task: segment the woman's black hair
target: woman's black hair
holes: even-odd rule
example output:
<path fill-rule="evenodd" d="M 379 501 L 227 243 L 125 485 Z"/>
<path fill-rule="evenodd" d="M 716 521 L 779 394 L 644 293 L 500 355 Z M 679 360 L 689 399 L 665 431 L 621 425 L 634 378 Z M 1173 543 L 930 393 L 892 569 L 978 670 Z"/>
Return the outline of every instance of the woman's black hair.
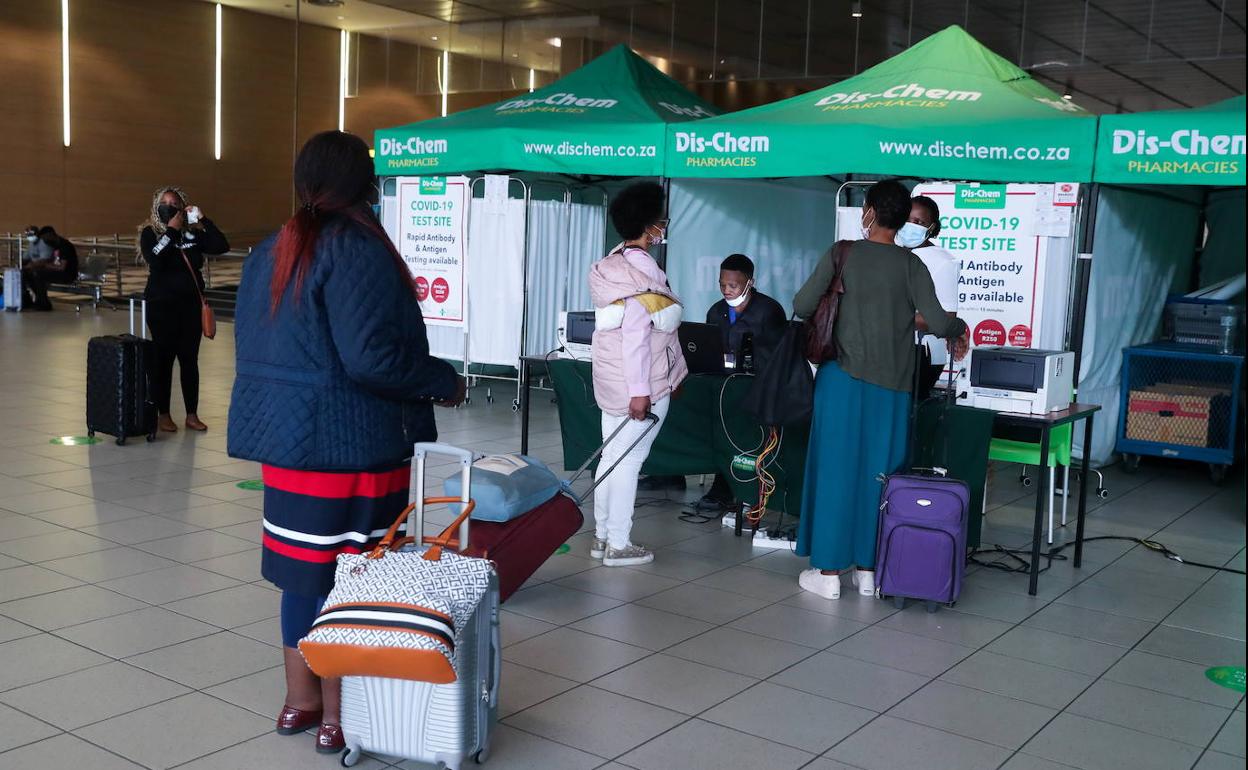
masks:
<path fill-rule="evenodd" d="M 874 209 L 876 216 L 876 223 L 882 227 L 894 231 L 900 229 L 908 220 L 912 204 L 910 194 L 906 187 L 894 180 L 884 180 L 876 183 L 869 188 L 866 195 L 866 207 Z"/>
<path fill-rule="evenodd" d="M 941 228 L 940 221 L 940 214 L 938 206 L 935 200 L 927 196 L 919 195 L 912 198 L 912 205 L 917 205 L 921 206 L 927 210 L 933 223 L 929 232 L 929 238 L 935 238 L 939 233 Z"/>
<path fill-rule="evenodd" d="M 740 272 L 750 280 L 754 277 L 755 266 L 751 259 L 746 255 L 737 253 L 729 256 L 721 263 L 721 270 Z"/>
<path fill-rule="evenodd" d="M 615 230 L 626 240 L 634 240 L 641 237 L 647 228 L 659 222 L 664 217 L 665 194 L 662 186 L 655 182 L 646 181 L 632 184 L 620 192 L 610 204 L 609 213 Z"/>

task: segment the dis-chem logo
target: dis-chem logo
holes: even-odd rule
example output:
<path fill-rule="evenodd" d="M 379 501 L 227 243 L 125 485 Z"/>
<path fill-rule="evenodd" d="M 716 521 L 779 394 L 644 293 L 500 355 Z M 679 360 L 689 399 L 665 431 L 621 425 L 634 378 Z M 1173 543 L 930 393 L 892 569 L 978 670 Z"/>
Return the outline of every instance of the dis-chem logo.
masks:
<path fill-rule="evenodd" d="M 583 113 L 590 109 L 612 109 L 618 104 L 618 100 L 608 98 L 580 97 L 573 93 L 560 92 L 537 98 L 512 99 L 495 107 L 496 112 L 514 114 L 532 112 L 571 113 Z"/>
<path fill-rule="evenodd" d="M 942 88 L 930 88 L 916 83 L 896 84 L 879 92 L 850 91 L 827 94 L 815 102 L 814 106 L 826 111 L 837 111 L 867 109 L 873 109 L 881 107 L 945 107 L 952 102 L 975 102 L 981 100 L 982 92 L 977 91 Z"/>
<path fill-rule="evenodd" d="M 1004 209 L 1006 205 L 1006 185 L 956 185 L 955 209 Z"/>

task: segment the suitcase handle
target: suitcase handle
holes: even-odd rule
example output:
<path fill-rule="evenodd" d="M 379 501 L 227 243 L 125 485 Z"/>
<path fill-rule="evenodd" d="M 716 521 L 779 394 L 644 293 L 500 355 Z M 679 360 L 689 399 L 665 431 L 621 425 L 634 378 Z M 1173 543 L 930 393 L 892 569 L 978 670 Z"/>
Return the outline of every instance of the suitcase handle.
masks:
<path fill-rule="evenodd" d="M 475 502 L 470 500 L 465 502 L 459 498 L 451 497 L 432 497 L 423 500 L 424 505 L 463 503 L 465 509 L 445 530 L 436 537 L 421 536 L 421 542 L 432 546 L 422 555 L 426 560 L 433 561 L 440 560 L 443 549 L 448 547 L 463 550 L 467 547 L 467 542 L 452 536 L 455 530 L 465 523 L 475 507 Z M 413 501 L 399 515 L 378 544 L 365 558 L 378 559 L 384 557 L 385 553 L 398 550 L 405 545 L 416 542 L 416 537 L 409 535 L 397 539 L 398 528 L 406 521 L 410 521 L 409 516 L 418 505 Z"/>
<path fill-rule="evenodd" d="M 620 457 L 617 461 L 608 468 L 605 473 L 598 475 L 589 489 L 584 495 L 578 496 L 571 491 L 571 487 L 584 474 L 591 464 L 600 458 L 605 449 L 631 421 L 626 419 L 610 434 L 596 450 L 577 470 L 572 477 L 561 483 L 563 490 L 577 502 L 578 506 L 582 504 L 610 474 L 619 464 L 659 423 L 659 417 L 652 412 L 647 412 L 644 421 L 650 423 L 645 429 Z"/>
<path fill-rule="evenodd" d="M 458 539 L 448 539 L 442 546 L 465 551 L 469 542 L 469 516 L 473 504 L 470 498 L 471 470 L 476 456 L 472 451 L 444 443 L 420 442 L 414 445 L 410 487 L 410 492 L 407 523 L 407 535 L 426 543 L 424 532 L 425 508 L 428 504 L 451 503 L 462 503 L 466 508 L 451 526 L 460 528 Z M 426 498 L 426 467 L 427 459 L 430 454 L 454 457 L 459 461 L 461 476 L 461 498 Z"/>
<path fill-rule="evenodd" d="M 144 298 L 139 300 L 141 308 L 141 322 L 138 336 L 145 339 L 146 337 L 146 299 Z M 129 298 L 129 333 L 135 337 L 135 297 Z"/>

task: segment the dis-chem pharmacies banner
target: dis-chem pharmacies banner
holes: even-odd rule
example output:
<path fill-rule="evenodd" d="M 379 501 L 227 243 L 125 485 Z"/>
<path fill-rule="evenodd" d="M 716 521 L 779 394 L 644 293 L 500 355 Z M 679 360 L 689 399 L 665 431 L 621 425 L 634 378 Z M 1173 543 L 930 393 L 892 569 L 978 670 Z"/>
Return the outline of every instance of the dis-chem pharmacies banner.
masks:
<path fill-rule="evenodd" d="M 854 77 L 810 93 L 707 120 L 669 126 L 665 167 L 670 177 L 771 177 L 836 175 L 851 173 L 907 176 L 923 178 L 1037 182 L 1090 181 L 1096 140 L 1096 117 L 1035 81 L 1030 75 L 991 51 L 954 25 Z"/>
<path fill-rule="evenodd" d="M 970 326 L 972 346 L 995 346 L 1034 347 L 1041 326 L 1045 291 L 1047 236 L 1069 236 L 1079 187 L 1071 182 L 1046 185 L 973 185 L 949 183 L 918 184 L 913 195 L 926 195 L 936 201 L 940 209 L 941 230 L 934 242 L 960 261 L 958 315 Z"/>
<path fill-rule="evenodd" d="M 1095 173 L 1095 181 L 1124 184 L 1182 184 L 1244 186 L 1246 178 L 1245 96 L 1239 96 L 1203 108 L 1102 116 L 1100 120 Z"/>
<path fill-rule="evenodd" d="M 414 278 L 424 320 L 428 325 L 463 326 L 466 306 L 467 207 L 470 197 L 468 178 L 463 177 L 406 177 L 398 180 L 398 249 Z"/>

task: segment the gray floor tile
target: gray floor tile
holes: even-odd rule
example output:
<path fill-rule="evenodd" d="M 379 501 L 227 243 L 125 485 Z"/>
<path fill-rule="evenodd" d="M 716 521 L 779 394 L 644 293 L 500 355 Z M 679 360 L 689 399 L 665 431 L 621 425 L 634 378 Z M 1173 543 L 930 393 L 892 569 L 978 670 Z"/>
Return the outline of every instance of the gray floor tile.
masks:
<path fill-rule="evenodd" d="M 41 770 L 82 770 L 86 768 L 93 770 L 143 770 L 140 765 L 135 764 L 71 735 L 63 734 L 18 749 L 0 754 L 0 770 L 30 770 L 35 767 Z"/>
<path fill-rule="evenodd" d="M 149 514 L 127 507 L 101 501 L 87 501 L 81 504 L 44 511 L 33 515 L 36 518 L 65 527 L 82 528 L 136 518 L 145 519 Z"/>
<path fill-rule="evenodd" d="M 239 581 L 197 567 L 185 565 L 172 565 L 167 567 L 102 582 L 101 587 L 154 604 L 162 604 L 237 586 Z"/>
<path fill-rule="evenodd" d="M 858 595 L 855 591 L 844 590 L 839 600 L 828 600 L 809 592 L 803 591 L 785 600 L 781 603 L 788 606 L 793 606 L 810 611 L 841 617 L 865 624 L 874 624 L 898 612 L 892 603 Z"/>
<path fill-rule="evenodd" d="M 928 678 L 839 655 L 826 651 L 795 665 L 773 677 L 770 682 L 878 712 L 886 711 L 925 684 Z"/>
<path fill-rule="evenodd" d="M 1203 748 L 1212 740 L 1230 713 L 1229 709 L 1190 701 L 1150 690 L 1101 679 L 1093 685 L 1067 708 L 1067 713 L 1088 717 Z"/>
<path fill-rule="evenodd" d="M 629 568 L 634 570 L 685 581 L 695 580 L 730 567 L 733 563 L 665 549 L 658 549 L 655 561 L 650 564 Z"/>
<path fill-rule="evenodd" d="M 1138 646 L 1138 650 L 1209 666 L 1228 665 L 1245 666 L 1245 646 L 1243 641 L 1182 629 L 1165 626 L 1160 626 L 1148 635 Z"/>
<path fill-rule="evenodd" d="M 282 662 L 281 652 L 266 644 L 228 632 L 222 632 L 173 645 L 127 658 L 128 663 L 198 690 L 269 668 Z"/>
<path fill-rule="evenodd" d="M 7 617 L 0 616 L 0 643 L 38 634 L 40 630 L 18 622 Z"/>
<path fill-rule="evenodd" d="M 559 626 L 503 609 L 500 613 L 500 624 L 501 640 L 504 647 L 510 646 L 517 643 L 554 629 Z"/>
<path fill-rule="evenodd" d="M 869 770 L 889 770 L 912 767 L 928 770 L 971 770 L 996 768 L 1010 756 L 1010 751 L 996 746 L 887 716 L 882 716 L 856 733 L 829 752 L 829 758 Z"/>
<path fill-rule="evenodd" d="M 11 495 L 5 497 L 5 508 L 15 513 L 27 515 L 59 508 L 68 507 L 85 503 L 90 498 L 58 489 L 47 490 L 25 495 Z"/>
<path fill-rule="evenodd" d="M 690 715 L 698 714 L 756 683 L 757 679 L 663 654 L 655 654 L 593 681 L 593 686 Z"/>
<path fill-rule="evenodd" d="M 1017 627 L 986 647 L 988 651 L 1089 675 L 1098 676 L 1108 669 L 1127 651 L 1123 648 L 1028 627 Z"/>
<path fill-rule="evenodd" d="M 576 682 L 513 663 L 507 663 L 503 667 L 499 699 L 499 718 L 504 719 L 509 716 L 578 686 Z"/>
<path fill-rule="evenodd" d="M 1178 606 L 1181 600 L 1100 588 L 1095 586 L 1081 585 L 1058 597 L 1056 602 L 1157 623 Z"/>
<path fill-rule="evenodd" d="M 0 754 L 14 748 L 39 741 L 57 734 L 60 730 L 33 717 L 0 703 Z"/>
<path fill-rule="evenodd" d="M 108 659 L 93 651 L 48 634 L 38 634 L 17 639 L 0 644 L 0 660 L 5 664 L 0 667 L 0 692 L 105 663 Z"/>
<path fill-rule="evenodd" d="M 281 594 L 260 587 L 244 584 L 222 590 L 172 602 L 164 605 L 169 610 L 224 628 L 231 628 L 268 619 L 277 618 L 280 613 Z"/>
<path fill-rule="evenodd" d="M 875 717 L 875 712 L 841 703 L 764 681 L 702 714 L 699 718 L 736 730 L 817 754 L 821 754 Z"/>
<path fill-rule="evenodd" d="M 279 665 L 204 689 L 204 693 L 269 719 L 275 719 L 282 707 L 286 690 L 284 666 Z"/>
<path fill-rule="evenodd" d="M 192 566 L 246 582 L 254 582 L 262 580 L 261 569 L 261 549 L 256 549 L 237 553 L 196 562 Z"/>
<path fill-rule="evenodd" d="M 752 634 L 734 628 L 722 627 L 710 631 L 666 650 L 668 654 L 756 678 L 765 678 L 777 673 L 814 654 L 814 649 Z"/>
<path fill-rule="evenodd" d="M 731 627 L 759 635 L 816 649 L 824 649 L 865 628 L 865 624 L 838 616 L 808 611 L 794 606 L 776 604 L 764 608 L 732 622 Z"/>
<path fill-rule="evenodd" d="M 217 632 L 215 627 L 161 608 L 149 608 L 65 628 L 58 631 L 58 635 L 85 647 L 115 658 L 121 658 L 146 652 Z"/>
<path fill-rule="evenodd" d="M 696 580 L 697 584 L 772 602 L 780 601 L 794 595 L 802 590 L 797 583 L 797 578 L 751 567 L 747 565 L 740 565 Z"/>
<path fill-rule="evenodd" d="M 946 610 L 930 613 L 923 607 L 916 603 L 882 621 L 879 627 L 926 637 L 965 647 L 979 648 L 1011 629 L 1010 624 L 969 614 Z"/>
<path fill-rule="evenodd" d="M 504 767 L 513 767 L 517 770 L 588 770 L 596 767 L 602 762 L 601 758 L 540 737 L 511 728 L 506 725 L 499 725 L 491 738 L 494 744 L 491 750 L 497 764 Z M 427 770 L 429 766 L 412 762 L 404 762 L 395 766 L 402 770 Z M 506 764 L 496 757 L 507 756 Z"/>
<path fill-rule="evenodd" d="M 620 600 L 563 587 L 553 584 L 544 584 L 518 591 L 508 601 L 507 607 L 509 611 L 559 625 L 568 624 L 616 607 L 623 603 Z"/>
<path fill-rule="evenodd" d="M 1044 759 L 1021 753 L 1017 753 L 1000 768 L 1000 770 L 1071 770 L 1071 766 L 1057 763 Z"/>
<path fill-rule="evenodd" d="M 159 704 L 134 711 L 75 731 L 80 737 L 122 756 L 149 767 L 167 767 L 183 763 L 272 731 L 272 721 L 199 693 L 192 693 Z"/>
<path fill-rule="evenodd" d="M 18 599 L 45 594 L 83 584 L 79 580 L 57 573 L 39 566 L 29 565 L 13 567 L 5 570 L 0 581 L 0 603 Z"/>
<path fill-rule="evenodd" d="M 1055 709 L 1063 709 L 1094 681 L 1093 677 L 986 651 L 979 651 L 940 677 L 941 680 Z"/>
<path fill-rule="evenodd" d="M 208 559 L 253 549 L 255 545 L 248 541 L 221 534 L 214 531 L 203 531 L 144 543 L 136 546 L 141 550 L 166 558 L 183 563 Z"/>
<path fill-rule="evenodd" d="M 47 562 L 42 565 L 46 568 L 80 580 L 97 583 L 152 571 L 167 567 L 174 566 L 174 562 L 139 550 L 126 547 L 115 548 Z"/>
<path fill-rule="evenodd" d="M 1244 766 L 1244 761 L 1242 757 L 1237 757 L 1212 751 L 1207 751 L 1192 770 L 1241 770 Z"/>
<path fill-rule="evenodd" d="M 40 519 L 19 514 L 4 514 L 0 511 L 0 543 L 5 543 L 40 536 L 59 533 L 65 530 L 61 527 Z M 3 553 L 10 553 L 6 549 Z"/>
<path fill-rule="evenodd" d="M 626 604 L 571 624 L 572 628 L 655 651 L 665 649 L 713 628 L 711 624 L 691 618 L 684 617 L 634 604 Z"/>
<path fill-rule="evenodd" d="M 1213 751 L 1238 757 L 1242 760 L 1245 756 L 1245 713 L 1241 710 L 1232 714 L 1209 747 Z"/>
<path fill-rule="evenodd" d="M 1179 767 L 1190 767 L 1200 755 L 1200 749 L 1181 743 L 1069 714 L 1061 714 L 1023 748 L 1025 753 L 1086 770 L 1119 770 L 1127 767 L 1140 770 L 1172 770 Z"/>
<path fill-rule="evenodd" d="M 620 763 L 643 770 L 670 770 L 677 767 L 686 770 L 724 770 L 728 768 L 766 768 L 770 770 L 796 770 L 809 762 L 813 757 L 808 753 L 700 720 L 694 719 L 681 725 L 622 757 Z"/>
<path fill-rule="evenodd" d="M 580 682 L 588 682 L 647 656 L 648 650 L 566 628 L 560 628 L 505 648 L 503 654 L 505 660 Z"/>
<path fill-rule="evenodd" d="M 596 567 L 555 581 L 556 585 L 600 595 L 627 602 L 631 602 L 680 585 L 680 581 L 651 574 L 608 567 Z"/>
<path fill-rule="evenodd" d="M 679 713 L 589 686 L 581 686 L 516 714 L 505 720 L 506 725 L 606 758 L 618 756 L 668 730 L 687 718 Z"/>
<path fill-rule="evenodd" d="M 716 625 L 728 623 L 767 605 L 766 601 L 693 584 L 686 584 L 637 601 L 640 605 L 703 621 Z"/>
<path fill-rule="evenodd" d="M 0 700 L 66 730 L 71 730 L 185 694 L 190 691 L 185 687 L 122 662 L 110 662 L 9 691 L 0 696 Z"/>
<path fill-rule="evenodd" d="M 1245 630 L 1248 616 L 1242 611 L 1244 604 L 1240 605 L 1241 610 L 1237 612 L 1225 607 L 1214 607 L 1188 602 L 1178 608 L 1163 621 L 1164 625 L 1186 629 L 1208 634 L 1227 637 L 1243 641 L 1248 637 Z"/>
<path fill-rule="evenodd" d="M 181 522 L 155 515 L 135 518 L 82 528 L 81 532 L 123 545 L 130 545 L 194 532 L 200 529 Z"/>
<path fill-rule="evenodd" d="M 1161 597 L 1173 600 L 1184 600 L 1198 590 L 1203 582 L 1203 576 L 1190 571 L 1180 574 L 1167 574 L 1160 576 L 1156 573 L 1115 563 L 1094 575 L 1087 582 L 1088 586 L 1112 591 Z"/>
<path fill-rule="evenodd" d="M 143 608 L 145 604 L 125 596 L 95 586 L 85 585 L 43 595 L 0 604 L 0 614 L 44 630 L 52 630 Z"/>
<path fill-rule="evenodd" d="M 1128 648 L 1136 644 L 1154 628 L 1155 623 L 1054 602 L 1025 621 L 1024 625 L 1063 634 Z"/>
<path fill-rule="evenodd" d="M 889 711 L 888 715 L 1013 750 L 1020 748 L 1058 713 L 1056 710 L 942 681 L 936 679 Z"/>
<path fill-rule="evenodd" d="M 861 770 L 858 768 L 854 768 L 848 765 L 823 757 L 819 757 L 803 768 L 803 770 Z"/>
<path fill-rule="evenodd" d="M 1215 685 L 1204 676 L 1206 666 L 1134 650 L 1129 653 L 1104 675 L 1105 679 L 1226 708 L 1234 708 L 1242 699 L 1242 694 Z"/>
<path fill-rule="evenodd" d="M 4 570 L 13 567 L 22 566 L 26 564 L 26 562 L 7 555 L 0 554 L 0 570 Z"/>
<path fill-rule="evenodd" d="M 212 529 L 250 523 L 257 524 L 258 529 L 261 515 L 253 509 L 227 502 L 214 502 L 209 504 L 178 511 L 169 511 L 162 514 L 166 517 L 193 526 L 206 529 Z"/>
<path fill-rule="evenodd" d="M 830 652 L 929 677 L 938 676 L 974 652 L 972 648 L 966 647 L 889 629 L 877 624 L 832 646 Z"/>
<path fill-rule="evenodd" d="M 341 766 L 338 755 L 323 755 L 307 752 L 307 746 L 298 746 L 296 740 L 307 740 L 304 735 L 297 738 L 281 736 L 271 732 L 182 765 L 179 770 L 242 770 L 246 768 L 263 768 L 267 770 L 332 770 Z M 375 758 L 363 757 L 354 767 L 363 770 L 379 770 L 387 766 Z"/>

